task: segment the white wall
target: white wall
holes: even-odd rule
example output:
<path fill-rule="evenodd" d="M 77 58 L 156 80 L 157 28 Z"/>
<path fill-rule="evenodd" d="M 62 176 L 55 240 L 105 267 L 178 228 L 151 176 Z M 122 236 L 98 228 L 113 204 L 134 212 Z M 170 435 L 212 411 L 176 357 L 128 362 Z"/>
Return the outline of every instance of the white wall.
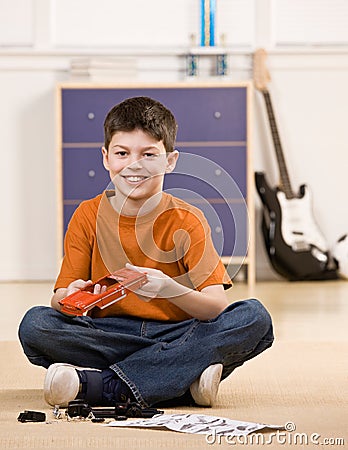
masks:
<path fill-rule="evenodd" d="M 0 150 L 2 206 L 0 228 L 0 280 L 41 279 L 54 279 L 57 271 L 57 193 L 55 123 L 55 86 L 57 82 L 70 80 L 70 62 L 77 57 L 116 56 L 121 59 L 129 58 L 133 76 L 127 81 L 179 81 L 185 77 L 185 53 L 191 45 L 190 34 L 199 40 L 199 0 L 127 0 L 83 0 L 0 0 L 0 134 L 2 146 Z M 348 229 L 348 210 L 345 206 L 348 160 L 348 128 L 346 123 L 348 115 L 348 31 L 339 23 L 348 11 L 347 2 L 336 0 L 316 2 L 309 0 L 218 0 L 217 39 L 219 45 L 223 33 L 229 57 L 229 80 L 235 81 L 252 77 L 251 65 L 253 49 L 263 46 L 268 49 L 268 65 L 272 79 L 269 85 L 290 175 L 294 188 L 305 181 L 313 190 L 315 216 L 330 244 Z M 254 170 L 265 170 L 271 182 L 277 182 L 277 170 L 261 95 L 255 92 L 254 131 Z M 257 278 L 274 278 L 264 253 L 261 236 L 257 230 Z M 340 9 L 336 15 L 326 13 L 332 7 Z M 256 197 L 258 221 L 260 217 L 260 203 Z M 323 26 L 332 32 L 319 33 Z"/>

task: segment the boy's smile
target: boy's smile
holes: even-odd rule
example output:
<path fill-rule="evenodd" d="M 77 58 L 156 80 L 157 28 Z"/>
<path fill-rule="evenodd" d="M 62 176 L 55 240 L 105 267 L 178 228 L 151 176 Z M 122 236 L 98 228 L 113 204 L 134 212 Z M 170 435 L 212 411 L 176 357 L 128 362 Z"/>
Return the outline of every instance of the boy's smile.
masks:
<path fill-rule="evenodd" d="M 138 184 L 140 182 L 146 180 L 144 179 L 148 179 L 148 177 L 142 176 L 127 176 L 121 175 L 131 184 Z"/>
<path fill-rule="evenodd" d="M 163 142 L 158 140 L 141 130 L 137 129 L 130 132 L 120 131 L 115 133 L 112 138 L 108 149 L 102 148 L 104 166 L 109 171 L 110 177 L 115 187 L 115 197 L 112 197 L 112 203 L 115 209 L 125 215 L 136 215 L 141 207 L 149 200 L 153 197 L 157 204 L 162 196 L 156 195 L 162 192 L 164 174 L 170 172 L 174 169 L 178 155 L 177 151 L 171 152 L 167 155 Z M 153 204 L 151 208 L 157 206 Z"/>

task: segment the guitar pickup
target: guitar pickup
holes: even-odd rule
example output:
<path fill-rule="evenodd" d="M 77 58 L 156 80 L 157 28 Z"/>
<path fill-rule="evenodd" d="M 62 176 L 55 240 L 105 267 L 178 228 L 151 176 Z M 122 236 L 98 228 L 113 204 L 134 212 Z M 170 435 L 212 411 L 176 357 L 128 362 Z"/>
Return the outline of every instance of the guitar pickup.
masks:
<path fill-rule="evenodd" d="M 125 297 L 128 293 L 141 287 L 148 282 L 146 275 L 134 270 L 124 268 L 116 271 L 105 276 L 85 288 L 73 293 L 58 302 L 62 305 L 61 312 L 71 315 L 81 316 L 92 308 L 96 307 L 103 309 L 120 300 Z M 103 292 L 98 294 L 94 294 L 94 288 L 96 284 L 107 289 Z"/>
<path fill-rule="evenodd" d="M 292 249 L 297 252 L 306 251 L 310 250 L 310 246 L 307 242 L 303 241 L 295 241 L 292 245 Z"/>

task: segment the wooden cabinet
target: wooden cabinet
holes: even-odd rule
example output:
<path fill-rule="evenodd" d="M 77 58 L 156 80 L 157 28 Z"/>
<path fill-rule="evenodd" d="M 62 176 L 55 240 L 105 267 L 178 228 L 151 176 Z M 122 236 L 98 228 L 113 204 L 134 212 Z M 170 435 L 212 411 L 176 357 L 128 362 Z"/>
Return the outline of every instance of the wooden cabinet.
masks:
<path fill-rule="evenodd" d="M 253 183 L 250 140 L 251 130 L 251 82 L 235 84 L 220 82 L 206 84 L 193 82 L 161 85 L 116 85 L 62 84 L 58 86 L 58 147 L 59 177 L 63 183 L 59 196 L 61 228 L 59 239 L 61 248 L 63 236 L 73 211 L 82 200 L 90 198 L 103 191 L 110 183 L 109 177 L 102 164 L 101 149 L 103 142 L 103 122 L 108 111 L 116 104 L 131 96 L 148 96 L 159 100 L 173 112 L 178 122 L 177 146 L 180 155 L 175 172 L 166 176 L 164 189 L 190 202 L 203 210 L 211 226 L 213 241 L 224 262 L 236 268 L 241 265 L 246 269 L 249 283 L 253 283 L 255 275 L 254 254 L 254 222 Z"/>

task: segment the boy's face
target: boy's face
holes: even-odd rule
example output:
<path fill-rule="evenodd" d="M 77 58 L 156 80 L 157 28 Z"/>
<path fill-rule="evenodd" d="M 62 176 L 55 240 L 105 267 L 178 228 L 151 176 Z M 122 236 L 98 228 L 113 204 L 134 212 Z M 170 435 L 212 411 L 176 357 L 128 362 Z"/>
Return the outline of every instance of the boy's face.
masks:
<path fill-rule="evenodd" d="M 162 191 L 164 174 L 170 172 L 174 169 L 178 155 L 177 151 L 166 154 L 166 151 L 162 141 L 158 141 L 154 138 L 141 130 L 137 129 L 129 132 L 119 131 L 114 134 L 110 143 L 108 150 L 102 148 L 104 166 L 109 172 L 111 180 L 115 186 L 117 203 L 119 206 L 124 205 L 126 201 L 138 202 L 140 207 L 148 199 L 154 195 Z"/>

